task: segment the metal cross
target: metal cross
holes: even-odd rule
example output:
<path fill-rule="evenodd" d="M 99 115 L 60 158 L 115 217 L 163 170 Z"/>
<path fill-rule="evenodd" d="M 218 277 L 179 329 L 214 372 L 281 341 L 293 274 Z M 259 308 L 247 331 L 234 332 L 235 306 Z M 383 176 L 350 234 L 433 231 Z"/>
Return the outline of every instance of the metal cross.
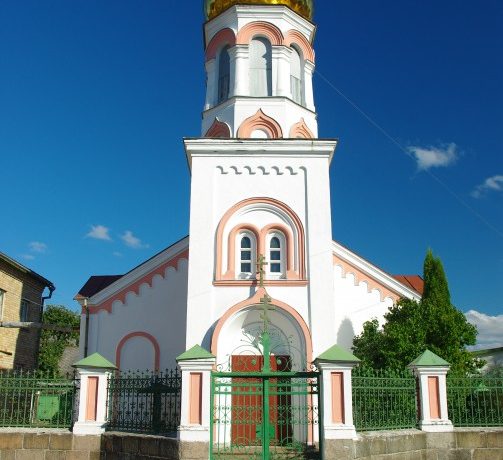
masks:
<path fill-rule="evenodd" d="M 265 260 L 265 259 L 264 255 L 260 254 L 258 258 L 257 264 L 257 274 L 259 277 L 259 287 L 264 287 L 264 281 L 265 271 L 264 267 L 269 264 Z"/>
<path fill-rule="evenodd" d="M 262 313 L 260 317 L 262 320 L 264 324 L 264 331 L 268 331 L 268 327 L 270 322 L 270 319 L 268 313 L 275 310 L 275 307 L 270 303 L 272 299 L 271 298 L 267 293 L 260 300 L 260 301 L 262 308 Z"/>

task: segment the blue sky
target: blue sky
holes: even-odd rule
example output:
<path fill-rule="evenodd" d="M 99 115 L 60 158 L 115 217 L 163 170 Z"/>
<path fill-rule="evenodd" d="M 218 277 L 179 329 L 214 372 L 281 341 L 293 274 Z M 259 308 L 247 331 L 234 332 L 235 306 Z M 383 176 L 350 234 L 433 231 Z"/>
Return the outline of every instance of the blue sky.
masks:
<path fill-rule="evenodd" d="M 0 249 L 48 278 L 58 286 L 52 301 L 75 307 L 72 298 L 90 274 L 122 274 L 188 233 L 189 178 L 181 137 L 199 136 L 205 85 L 203 54 L 201 1 L 139 0 L 4 0 L 0 2 L 0 142 L 2 206 Z M 321 137 L 338 137 L 340 141 L 331 169 L 334 238 L 385 270 L 394 273 L 420 273 L 425 252 L 429 246 L 444 261 L 454 303 L 479 325 L 485 345 L 503 345 L 503 304 L 501 293 L 503 272 L 503 3 L 498 0 L 479 2 L 390 0 L 352 2 L 317 0 L 315 22 L 319 25 L 316 38 L 317 70 L 314 81 Z"/>

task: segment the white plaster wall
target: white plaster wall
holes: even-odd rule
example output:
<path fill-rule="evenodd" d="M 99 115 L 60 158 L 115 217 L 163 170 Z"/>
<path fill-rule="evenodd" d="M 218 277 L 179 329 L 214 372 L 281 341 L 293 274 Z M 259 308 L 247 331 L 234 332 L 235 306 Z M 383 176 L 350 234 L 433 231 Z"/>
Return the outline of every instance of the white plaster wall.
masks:
<path fill-rule="evenodd" d="M 306 238 L 307 273 L 310 282 L 308 287 L 271 287 L 267 290 L 272 297 L 288 304 L 301 314 L 313 333 L 313 343 L 315 357 L 333 344 L 333 327 L 335 323 L 333 293 L 332 250 L 328 167 L 329 157 L 305 154 L 301 157 L 295 157 L 295 147 L 293 143 L 290 157 L 257 156 L 237 153 L 232 157 L 192 157 L 192 181 L 190 233 L 191 237 L 189 277 L 187 348 L 199 342 L 209 349 L 211 337 L 211 326 L 232 306 L 250 297 L 255 292 L 253 287 L 227 287 L 213 286 L 215 258 L 214 254 L 216 230 L 219 222 L 227 210 L 244 199 L 255 197 L 270 197 L 281 201 L 290 206 L 303 222 Z"/>
<path fill-rule="evenodd" d="M 348 274 L 344 275 L 340 266 L 334 266 L 333 274 L 335 317 L 335 325 L 334 330 L 337 343 L 341 346 L 349 350 L 351 349 L 354 336 L 362 332 L 364 322 L 376 317 L 382 325 L 384 315 L 393 304 L 393 300 L 388 297 L 381 301 L 381 293 L 377 290 L 368 291 L 368 286 L 366 282 L 361 282 L 355 285 L 355 278 L 353 274 Z"/>
<path fill-rule="evenodd" d="M 231 129 L 231 136 L 236 137 L 239 128 L 243 121 L 256 114 L 259 109 L 263 111 L 265 115 L 272 118 L 278 122 L 282 129 L 284 138 L 289 138 L 292 126 L 297 123 L 303 118 L 306 124 L 313 134 L 315 138 L 318 137 L 318 132 L 317 117 L 315 113 L 301 106 L 286 98 L 243 98 L 237 97 L 227 101 L 227 102 L 203 113 L 202 131 L 203 135 L 207 132 L 217 117 L 221 121 L 227 123 Z"/>
<path fill-rule="evenodd" d="M 183 259 L 178 263 L 178 269 L 167 268 L 165 279 L 158 275 L 154 277 L 152 287 L 145 284 L 141 286 L 139 295 L 132 293 L 127 294 L 125 305 L 118 301 L 114 302 L 111 315 L 104 310 L 90 316 L 89 354 L 98 352 L 115 364 L 117 346 L 123 337 L 133 332 L 145 332 L 155 337 L 160 346 L 160 369 L 170 369 L 176 366 L 175 358 L 185 350 L 187 286 L 188 265 L 187 260 Z M 134 338 L 127 342 L 123 349 L 121 369 L 153 369 L 153 351 L 148 340 L 141 338 Z M 133 351 L 137 345 L 138 349 Z"/>

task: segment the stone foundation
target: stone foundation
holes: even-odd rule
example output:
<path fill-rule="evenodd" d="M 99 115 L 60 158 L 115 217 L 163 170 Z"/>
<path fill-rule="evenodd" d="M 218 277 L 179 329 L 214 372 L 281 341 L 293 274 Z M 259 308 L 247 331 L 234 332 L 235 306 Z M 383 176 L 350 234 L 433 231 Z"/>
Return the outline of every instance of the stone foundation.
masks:
<path fill-rule="evenodd" d="M 447 433 L 427 433 L 416 430 L 406 430 L 360 433 L 357 440 L 333 440 L 325 441 L 325 460 L 503 460 L 503 428 L 487 429 L 457 429 L 453 432 Z"/>
<path fill-rule="evenodd" d="M 62 430 L 0 430 L 0 460 L 155 460 L 209 460 L 209 446 L 205 443 L 188 443 L 165 437 L 140 435 L 121 433 L 107 433 L 102 436 L 78 436 Z M 324 442 L 325 460 L 503 460 L 503 427 L 492 429 L 458 429 L 450 433 L 427 433 L 416 430 L 405 430 L 382 432 L 372 432 L 360 434 L 356 440 L 332 440 Z"/>

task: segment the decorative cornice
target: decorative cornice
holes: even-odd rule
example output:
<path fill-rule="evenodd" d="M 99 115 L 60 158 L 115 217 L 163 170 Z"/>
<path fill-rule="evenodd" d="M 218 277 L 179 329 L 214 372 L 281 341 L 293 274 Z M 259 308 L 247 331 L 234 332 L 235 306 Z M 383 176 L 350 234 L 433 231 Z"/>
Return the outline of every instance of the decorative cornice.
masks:
<path fill-rule="evenodd" d="M 355 278 L 355 285 L 364 282 L 367 284 L 369 293 L 374 289 L 380 290 L 382 301 L 385 297 L 389 297 L 395 301 L 402 297 L 413 299 L 419 301 L 421 297 L 417 292 L 409 288 L 398 281 L 390 275 L 338 243 L 334 241 L 332 245 L 333 251 L 334 265 L 339 265 L 342 269 L 346 277 L 349 272 L 353 274 Z"/>
<path fill-rule="evenodd" d="M 251 175 L 298 175 L 302 168 L 294 168 L 290 166 L 283 167 L 275 166 L 240 166 L 235 165 L 227 166 L 220 165 L 215 168 L 223 175 L 227 175 L 229 174 L 236 175 L 244 175 L 242 174 Z"/>

